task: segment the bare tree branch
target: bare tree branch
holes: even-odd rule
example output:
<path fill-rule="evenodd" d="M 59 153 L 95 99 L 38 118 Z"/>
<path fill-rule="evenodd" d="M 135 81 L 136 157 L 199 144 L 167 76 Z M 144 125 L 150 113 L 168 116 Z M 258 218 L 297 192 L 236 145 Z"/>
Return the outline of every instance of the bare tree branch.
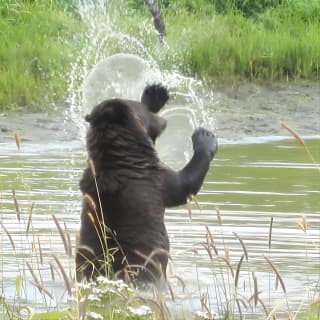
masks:
<path fill-rule="evenodd" d="M 157 6 L 154 2 L 153 0 L 144 0 L 149 10 L 153 17 L 155 27 L 159 34 L 159 39 L 161 43 L 163 43 L 164 37 L 166 34 L 165 25 L 161 14 Z"/>

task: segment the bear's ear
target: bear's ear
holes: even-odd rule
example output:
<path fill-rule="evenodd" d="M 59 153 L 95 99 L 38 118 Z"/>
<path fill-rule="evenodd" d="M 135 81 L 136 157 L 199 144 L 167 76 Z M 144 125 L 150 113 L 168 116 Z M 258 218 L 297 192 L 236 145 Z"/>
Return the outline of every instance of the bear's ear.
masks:
<path fill-rule="evenodd" d="M 93 126 L 100 127 L 105 125 L 109 123 L 124 123 L 127 121 L 131 111 L 129 106 L 125 102 L 120 99 L 113 99 L 104 101 L 98 105 L 93 109 L 91 113 L 85 116 L 85 120 Z"/>

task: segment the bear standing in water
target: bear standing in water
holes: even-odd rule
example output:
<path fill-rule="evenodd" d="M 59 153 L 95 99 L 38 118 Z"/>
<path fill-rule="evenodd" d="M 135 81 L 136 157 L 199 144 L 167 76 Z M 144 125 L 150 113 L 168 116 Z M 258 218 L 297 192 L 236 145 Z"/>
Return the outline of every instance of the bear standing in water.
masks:
<path fill-rule="evenodd" d="M 152 85 L 145 88 L 140 102 L 121 99 L 113 99 L 104 101 L 95 107 L 85 119 L 90 125 L 87 135 L 87 147 L 89 158 L 93 165 L 86 168 L 80 183 L 80 188 L 85 197 L 83 204 L 79 244 L 76 257 L 77 279 L 93 279 L 100 274 L 105 275 L 110 268 L 116 276 L 132 281 L 136 284 L 143 282 L 157 283 L 160 279 L 165 277 L 169 251 L 169 241 L 164 222 L 164 208 L 184 204 L 189 196 L 197 194 L 202 184 L 217 149 L 217 141 L 213 133 L 203 128 L 197 128 L 192 135 L 194 154 L 189 163 L 181 171 L 175 171 L 167 167 L 158 159 L 153 143 L 166 127 L 166 120 L 155 114 L 162 108 L 169 98 L 167 89 L 160 85 Z"/>

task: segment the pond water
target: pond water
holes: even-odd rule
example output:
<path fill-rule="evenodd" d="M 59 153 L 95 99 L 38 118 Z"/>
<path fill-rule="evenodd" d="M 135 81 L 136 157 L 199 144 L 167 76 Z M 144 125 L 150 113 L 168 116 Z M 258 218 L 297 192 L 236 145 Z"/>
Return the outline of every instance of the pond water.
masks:
<path fill-rule="evenodd" d="M 231 300 L 235 292 L 233 279 L 242 254 L 248 254 L 241 265 L 236 295 L 249 298 L 253 293 L 253 271 L 257 281 L 259 296 L 266 306 L 272 307 L 287 296 L 288 302 L 286 309 L 296 310 L 318 294 L 320 277 L 320 231 L 319 180 L 320 140 L 316 139 L 306 140 L 306 144 L 314 159 L 297 141 L 288 139 L 257 143 L 220 144 L 220 148 L 197 200 L 199 205 L 191 204 L 191 221 L 189 210 L 184 206 L 166 211 L 166 223 L 171 243 L 172 262 L 169 272 L 181 278 L 187 287 L 183 293 L 181 282 L 171 276 L 171 283 L 176 296 L 175 309 L 180 310 L 201 310 L 200 296 L 207 292 L 209 297 L 208 304 L 216 313 L 225 300 Z M 0 236 L 0 274 L 1 289 L 10 301 L 16 300 L 16 280 L 19 273 L 27 280 L 23 287 L 21 297 L 25 303 L 40 308 L 62 306 L 66 301 L 66 293 L 62 277 L 52 255 L 56 255 L 67 272 L 74 273 L 73 257 L 68 258 L 59 233 L 51 215 L 54 215 L 70 235 L 73 246 L 79 226 L 81 198 L 78 188 L 78 182 L 86 162 L 85 145 L 79 140 L 62 143 L 35 144 L 23 141 L 19 152 L 13 142 L 0 143 L 0 215 L 2 226 Z M 34 285 L 35 280 L 27 267 L 28 262 L 38 279 L 53 296 L 44 300 Z M 286 295 L 280 285 L 276 289 L 276 275 L 265 258 L 269 258 L 279 273 L 284 283 Z M 219 257 L 211 250 L 212 260 L 206 248 L 208 236 L 206 225 L 210 233 Z M 163 161 L 170 162 L 170 155 L 162 154 Z M 270 242 L 269 238 L 271 218 L 273 218 Z M 15 190 L 16 205 L 11 191 Z M 303 217 L 307 224 L 304 231 Z M 18 220 L 17 211 L 21 214 Z"/>

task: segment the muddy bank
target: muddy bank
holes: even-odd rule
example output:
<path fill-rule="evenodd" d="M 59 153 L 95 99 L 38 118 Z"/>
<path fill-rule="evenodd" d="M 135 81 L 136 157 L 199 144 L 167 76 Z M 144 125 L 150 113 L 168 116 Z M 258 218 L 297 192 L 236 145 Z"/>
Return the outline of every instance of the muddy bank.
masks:
<path fill-rule="evenodd" d="M 28 113 L 18 112 L 9 112 L 0 114 L 0 143 L 2 142 L 9 141 L 14 139 L 14 132 L 18 131 L 22 142 L 23 141 L 38 143 L 72 141 L 77 139 L 79 130 L 77 128 L 76 124 L 68 121 L 64 109 L 59 112 L 55 111 L 47 113 L 47 112 Z"/>
<path fill-rule="evenodd" d="M 216 119 L 216 130 L 221 140 L 240 140 L 250 137 L 289 136 L 287 132 L 281 127 L 280 123 L 285 122 L 302 136 L 320 135 L 320 84 L 311 82 L 296 82 L 294 83 L 273 83 L 262 85 L 244 83 L 237 86 L 226 86 L 214 89 L 217 103 L 210 105 L 210 115 Z M 61 142 L 79 139 L 79 130 L 76 123 L 68 119 L 68 109 L 62 109 L 58 112 L 40 113 L 26 113 L 12 112 L 0 114 L 0 142 L 12 140 L 14 131 L 18 130 L 23 141 L 30 141 L 36 143 L 45 143 L 49 141 Z"/>
<path fill-rule="evenodd" d="M 297 83 L 272 83 L 261 86 L 256 84 L 248 83 L 241 84 L 237 87 L 231 87 L 218 88 L 217 103 L 214 107 L 214 113 L 217 121 L 217 130 L 221 138 L 230 139 L 240 139 L 248 137 L 279 136 L 284 136 L 288 134 L 279 123 L 284 122 L 294 129 L 302 136 L 316 135 L 320 135 L 320 83 L 302 82 Z"/>

